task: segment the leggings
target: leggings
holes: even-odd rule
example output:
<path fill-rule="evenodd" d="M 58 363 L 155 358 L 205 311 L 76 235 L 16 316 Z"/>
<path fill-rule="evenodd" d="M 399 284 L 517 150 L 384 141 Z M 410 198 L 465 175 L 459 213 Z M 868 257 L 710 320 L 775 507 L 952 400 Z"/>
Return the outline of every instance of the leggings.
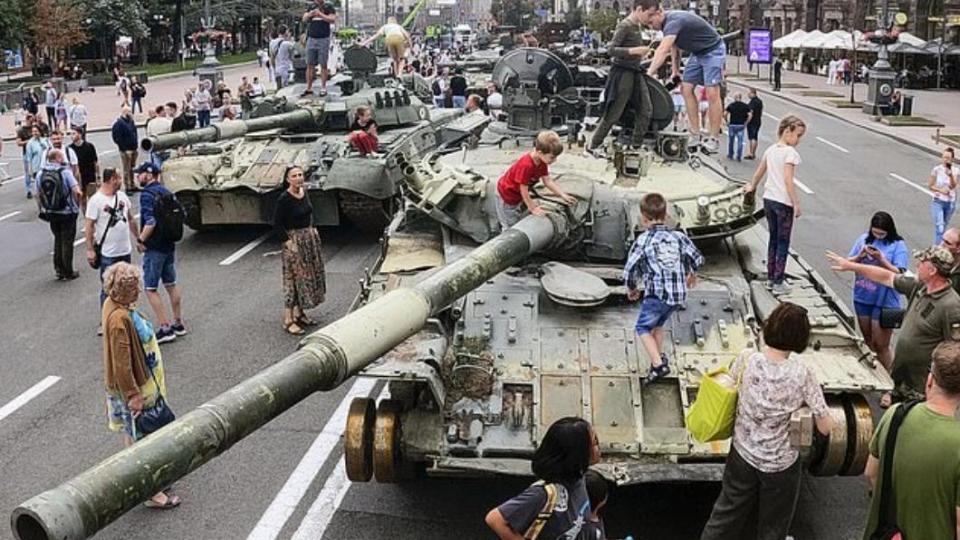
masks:
<path fill-rule="evenodd" d="M 764 199 L 764 207 L 768 225 L 769 235 L 767 259 L 768 279 L 772 284 L 783 283 L 794 218 L 794 210 L 792 206 L 768 199 Z"/>

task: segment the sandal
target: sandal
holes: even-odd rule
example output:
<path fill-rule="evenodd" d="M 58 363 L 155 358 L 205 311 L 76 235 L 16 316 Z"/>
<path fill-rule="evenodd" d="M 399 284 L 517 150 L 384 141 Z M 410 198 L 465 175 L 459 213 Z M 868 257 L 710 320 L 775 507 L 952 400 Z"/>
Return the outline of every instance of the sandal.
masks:
<path fill-rule="evenodd" d="M 668 364 L 664 362 L 660 365 L 655 367 L 651 367 L 651 368 L 647 375 L 644 379 L 644 384 L 650 384 L 661 378 L 662 378 L 670 374 L 671 371 Z"/>
<path fill-rule="evenodd" d="M 306 333 L 305 330 L 298 325 L 297 322 L 292 322 L 284 326 L 286 332 L 292 335 L 302 335 Z"/>
<path fill-rule="evenodd" d="M 167 495 L 164 503 L 159 503 L 151 499 L 145 502 L 144 506 L 148 508 L 165 510 L 175 508 L 181 504 L 181 498 L 174 494 L 170 495 Z"/>

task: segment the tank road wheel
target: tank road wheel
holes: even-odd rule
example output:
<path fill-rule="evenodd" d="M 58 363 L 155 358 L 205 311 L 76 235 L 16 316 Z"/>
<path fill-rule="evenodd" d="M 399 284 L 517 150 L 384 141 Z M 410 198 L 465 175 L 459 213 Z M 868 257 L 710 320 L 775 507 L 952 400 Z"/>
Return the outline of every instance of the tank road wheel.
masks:
<path fill-rule="evenodd" d="M 819 452 L 811 462 L 810 471 L 817 476 L 834 476 L 840 474 L 846 461 L 848 442 L 848 423 L 841 397 L 834 395 L 825 396 L 828 409 L 828 413 L 834 418 L 834 426 L 825 442 L 820 443 Z"/>
<path fill-rule="evenodd" d="M 373 472 L 373 452 L 374 426 L 376 418 L 376 410 L 374 400 L 367 398 L 354 398 L 349 409 L 344 437 L 344 457 L 347 476 L 353 482 L 367 482 L 371 479 Z"/>
<path fill-rule="evenodd" d="M 400 446 L 402 434 L 400 422 L 401 405 L 398 401 L 390 400 L 382 400 L 377 409 L 375 423 L 373 441 L 373 465 L 374 475 L 377 481 L 383 483 L 394 483 L 399 479 L 401 465 Z"/>
<path fill-rule="evenodd" d="M 840 474 L 846 476 L 857 476 L 863 474 L 869 454 L 869 446 L 874 430 L 874 423 L 871 409 L 864 396 L 860 394 L 848 394 L 843 396 L 845 410 L 848 422 L 848 440 L 847 457 Z"/>

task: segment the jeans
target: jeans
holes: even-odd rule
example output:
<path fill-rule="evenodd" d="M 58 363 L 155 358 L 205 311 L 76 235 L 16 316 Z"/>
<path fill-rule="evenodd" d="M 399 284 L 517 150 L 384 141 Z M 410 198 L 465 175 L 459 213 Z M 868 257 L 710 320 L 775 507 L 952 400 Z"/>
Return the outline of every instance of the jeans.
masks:
<path fill-rule="evenodd" d="M 465 108 L 466 102 L 466 96 L 462 96 L 452 95 L 453 109 L 461 109 Z"/>
<path fill-rule="evenodd" d="M 939 199 L 933 199 L 930 209 L 934 227 L 934 240 L 932 245 L 941 245 L 943 234 L 951 219 L 956 207 L 956 201 L 943 201 Z"/>
<path fill-rule="evenodd" d="M 24 179 L 25 190 L 27 194 L 32 193 L 34 181 L 33 175 L 31 173 L 30 164 L 29 160 L 24 153 L 23 161 Z"/>
<path fill-rule="evenodd" d="M 102 255 L 101 257 L 99 269 L 99 275 L 101 283 L 101 288 L 99 297 L 100 299 L 100 306 L 102 307 L 107 295 L 103 289 L 103 276 L 106 270 L 115 263 L 122 262 L 131 263 L 131 257 L 130 253 L 125 255 L 111 257 Z"/>
<path fill-rule="evenodd" d="M 761 540 L 783 540 L 788 533 L 798 498 L 802 474 L 799 459 L 786 469 L 775 473 L 765 473 L 755 468 L 743 459 L 732 445 L 727 458 L 722 481 L 722 491 L 715 504 L 710 517 L 701 534 L 700 540 L 737 540 L 747 538 Z M 755 515 L 756 522 L 750 522 Z"/>
<path fill-rule="evenodd" d="M 435 96 L 433 97 L 434 105 L 436 108 L 444 108 L 444 97 L 442 96 Z"/>
<path fill-rule="evenodd" d="M 143 113 L 142 98 L 138 96 L 134 96 L 132 99 L 132 112 L 137 112 L 138 107 L 140 113 Z"/>
<path fill-rule="evenodd" d="M 768 199 L 764 199 L 764 208 L 769 230 L 768 250 L 767 257 L 768 280 L 773 284 L 783 283 L 784 278 L 786 262 L 789 251 L 792 228 L 794 220 L 794 210 L 792 206 Z"/>
<path fill-rule="evenodd" d="M 728 152 L 727 157 L 732 160 L 734 156 L 734 147 L 736 150 L 736 157 L 737 161 L 741 161 L 743 152 L 744 140 L 745 125 L 728 125 Z"/>
<path fill-rule="evenodd" d="M 74 244 L 76 233 L 78 213 L 51 215 L 49 223 L 50 229 L 54 237 L 54 247 L 53 264 L 57 277 L 63 277 L 72 276 L 74 272 L 73 265 Z"/>
<path fill-rule="evenodd" d="M 211 111 L 209 110 L 198 110 L 197 115 L 198 127 L 206 127 L 210 125 L 210 121 Z"/>

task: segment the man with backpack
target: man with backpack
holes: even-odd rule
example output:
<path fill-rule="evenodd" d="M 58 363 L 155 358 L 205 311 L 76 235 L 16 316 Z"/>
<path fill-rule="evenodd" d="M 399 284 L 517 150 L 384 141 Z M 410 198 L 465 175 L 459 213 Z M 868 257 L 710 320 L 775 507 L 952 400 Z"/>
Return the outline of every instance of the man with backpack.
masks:
<path fill-rule="evenodd" d="M 136 169 L 142 191 L 140 196 L 141 228 L 137 242 L 138 250 L 143 253 L 144 287 L 147 298 L 156 316 L 159 330 L 155 333 L 159 344 L 169 342 L 187 333 L 181 315 L 181 296 L 175 266 L 175 245 L 183 236 L 184 211 L 177 199 L 159 180 L 160 169 L 153 163 L 146 162 Z M 172 314 L 172 323 L 158 290 L 161 281 L 169 297 Z"/>
<path fill-rule="evenodd" d="M 46 162 L 37 174 L 36 199 L 41 219 L 48 222 L 54 237 L 54 251 L 53 262 L 57 280 L 72 280 L 80 276 L 73 268 L 73 244 L 75 239 L 77 218 L 79 211 L 79 203 L 82 194 L 78 183 L 69 166 L 65 164 L 63 151 L 56 149 L 50 149 L 47 154 Z"/>

